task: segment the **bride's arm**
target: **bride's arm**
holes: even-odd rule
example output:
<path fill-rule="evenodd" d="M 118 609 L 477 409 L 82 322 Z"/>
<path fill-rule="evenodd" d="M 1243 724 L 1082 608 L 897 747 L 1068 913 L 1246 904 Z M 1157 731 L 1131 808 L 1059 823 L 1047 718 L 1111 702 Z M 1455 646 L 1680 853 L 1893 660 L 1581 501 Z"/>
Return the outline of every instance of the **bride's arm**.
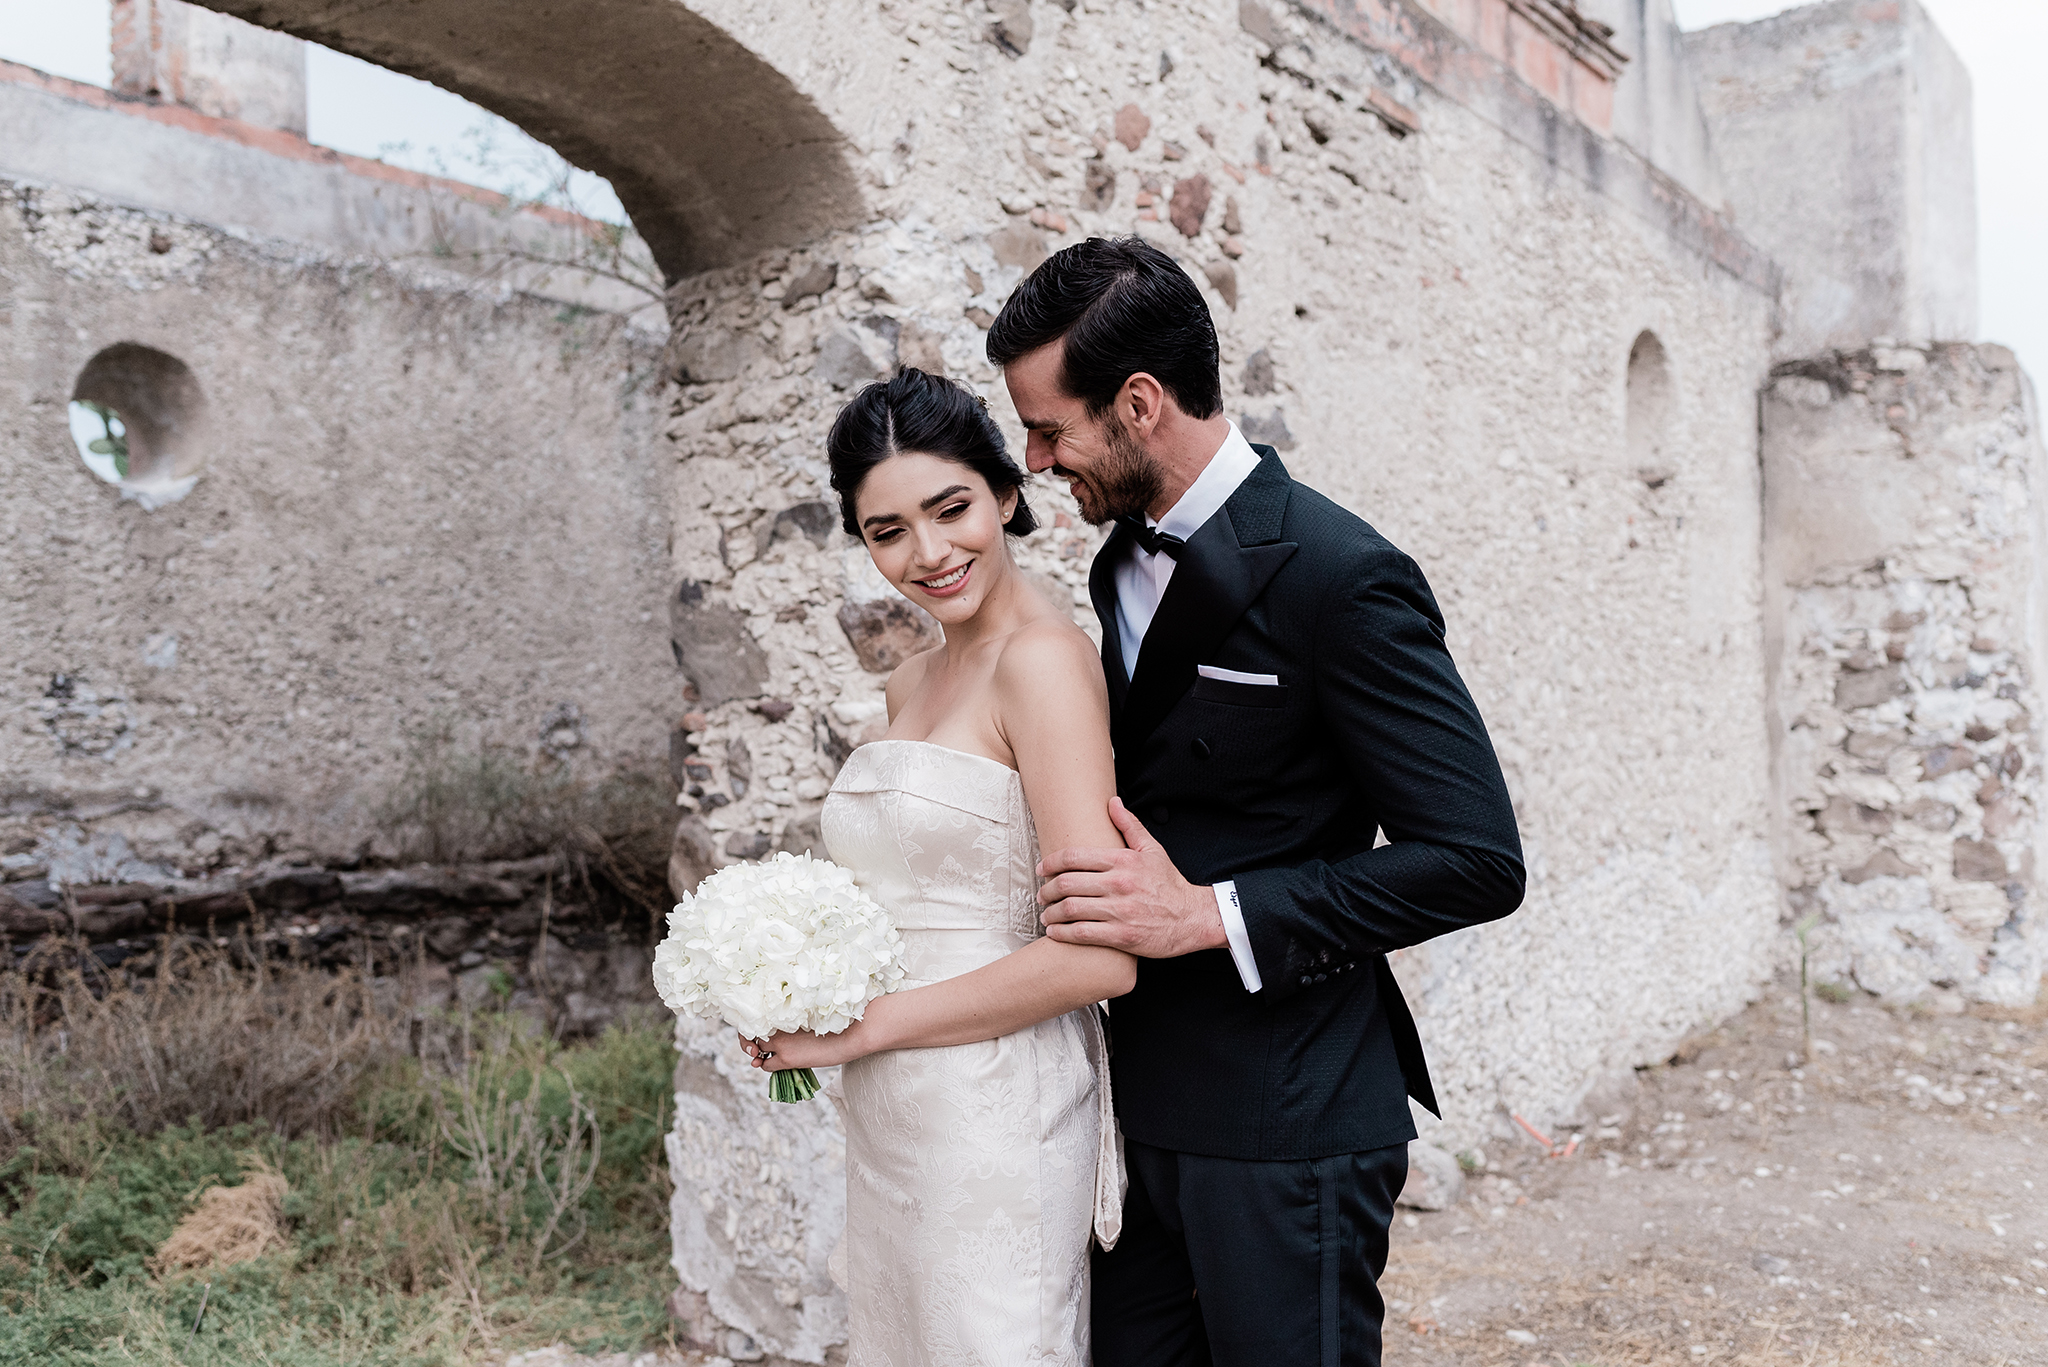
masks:
<path fill-rule="evenodd" d="M 1014 754 L 1042 848 L 1053 849 L 1123 844 L 1107 813 L 1115 782 L 1106 692 L 1094 648 L 1081 632 L 1055 624 L 1025 628 L 1007 643 L 995 674 L 998 726 Z M 932 985 L 893 993 L 871 1004 L 861 1021 L 836 1036 L 779 1035 L 765 1046 L 775 1054 L 768 1068 L 828 1067 L 888 1049 L 957 1045 L 992 1039 L 1129 991 L 1135 982 L 1135 959 L 1120 951 L 1040 939 L 980 969 Z"/>

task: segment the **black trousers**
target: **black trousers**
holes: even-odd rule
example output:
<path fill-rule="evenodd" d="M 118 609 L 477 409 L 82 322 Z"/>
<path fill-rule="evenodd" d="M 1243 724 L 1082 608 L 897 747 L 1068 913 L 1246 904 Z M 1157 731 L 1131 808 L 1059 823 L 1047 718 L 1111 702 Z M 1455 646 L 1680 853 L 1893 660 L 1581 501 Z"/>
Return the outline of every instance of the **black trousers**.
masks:
<path fill-rule="evenodd" d="M 1123 1231 L 1115 1250 L 1093 1254 L 1092 1351 L 1095 1367 L 1379 1367 L 1384 1306 L 1376 1282 L 1387 1261 L 1389 1224 L 1408 1168 L 1406 1144 L 1312 1160 L 1252 1161 L 1203 1157 L 1127 1142 L 1130 1191 L 1125 1202 Z"/>

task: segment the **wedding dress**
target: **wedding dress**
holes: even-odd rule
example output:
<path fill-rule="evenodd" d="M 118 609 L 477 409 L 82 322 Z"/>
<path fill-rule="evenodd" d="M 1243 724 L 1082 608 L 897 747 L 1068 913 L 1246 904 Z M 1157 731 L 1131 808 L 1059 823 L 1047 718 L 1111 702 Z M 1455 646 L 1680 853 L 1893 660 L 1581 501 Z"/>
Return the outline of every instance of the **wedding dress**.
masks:
<path fill-rule="evenodd" d="M 834 1093 L 846 1130 L 847 1232 L 833 1262 L 851 1311 L 849 1367 L 997 1367 L 1089 1363 L 1089 1238 L 1113 1244 L 1121 1221 L 1123 1166 L 1109 1101 L 1107 1057 L 1099 1019 L 1090 1007 L 981 1044 L 883 1052 L 846 1065 Z M 978 969 L 1039 937 L 1035 830 L 1018 773 L 995 760 L 920 741 L 882 740 L 862 746 L 845 763 L 822 810 L 828 853 L 892 914 L 904 938 L 907 990 Z"/>

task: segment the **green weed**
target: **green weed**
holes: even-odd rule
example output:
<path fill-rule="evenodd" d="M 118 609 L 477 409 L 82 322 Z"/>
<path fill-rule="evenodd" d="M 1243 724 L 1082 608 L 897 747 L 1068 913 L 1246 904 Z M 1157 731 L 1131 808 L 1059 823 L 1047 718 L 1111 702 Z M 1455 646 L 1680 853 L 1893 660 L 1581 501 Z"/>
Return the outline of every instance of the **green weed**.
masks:
<path fill-rule="evenodd" d="M 595 1041 L 562 1047 L 496 1015 L 444 1022 L 420 1057 L 394 1058 L 362 1074 L 341 1123 L 294 1136 L 260 1124 L 168 1126 L 150 1135 L 95 1117 L 53 1121 L 13 1117 L 22 1139 L 0 1164 L 0 1362 L 222 1364 L 263 1362 L 289 1367 L 460 1363 L 556 1341 L 594 1352 L 639 1349 L 666 1337 L 667 1185 L 662 1155 L 674 1058 L 666 1030 L 652 1024 L 612 1030 Z M 208 1186 L 237 1184 L 256 1155 L 287 1177 L 287 1248 L 237 1266 L 155 1277 L 148 1259 Z M 204 1327 L 191 1332 L 204 1294 Z"/>

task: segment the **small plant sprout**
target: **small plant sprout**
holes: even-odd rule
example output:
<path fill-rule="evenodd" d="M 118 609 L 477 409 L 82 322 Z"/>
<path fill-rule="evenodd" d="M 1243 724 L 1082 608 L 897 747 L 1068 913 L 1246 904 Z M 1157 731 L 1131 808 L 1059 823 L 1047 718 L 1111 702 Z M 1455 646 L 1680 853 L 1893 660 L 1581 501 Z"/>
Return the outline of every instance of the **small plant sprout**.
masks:
<path fill-rule="evenodd" d="M 124 482 L 130 477 L 130 457 L 127 429 L 119 414 L 109 406 L 92 400 L 75 400 L 72 405 L 71 425 L 73 436 L 89 466 L 107 482 Z"/>
<path fill-rule="evenodd" d="M 1811 913 L 1796 922 L 1794 929 L 1800 948 L 1800 998 L 1802 1018 L 1802 1048 L 1805 1058 L 1810 1061 L 1812 1053 L 1809 977 L 1810 941 L 1811 932 L 1818 926 L 1821 918 L 1817 913 Z"/>

